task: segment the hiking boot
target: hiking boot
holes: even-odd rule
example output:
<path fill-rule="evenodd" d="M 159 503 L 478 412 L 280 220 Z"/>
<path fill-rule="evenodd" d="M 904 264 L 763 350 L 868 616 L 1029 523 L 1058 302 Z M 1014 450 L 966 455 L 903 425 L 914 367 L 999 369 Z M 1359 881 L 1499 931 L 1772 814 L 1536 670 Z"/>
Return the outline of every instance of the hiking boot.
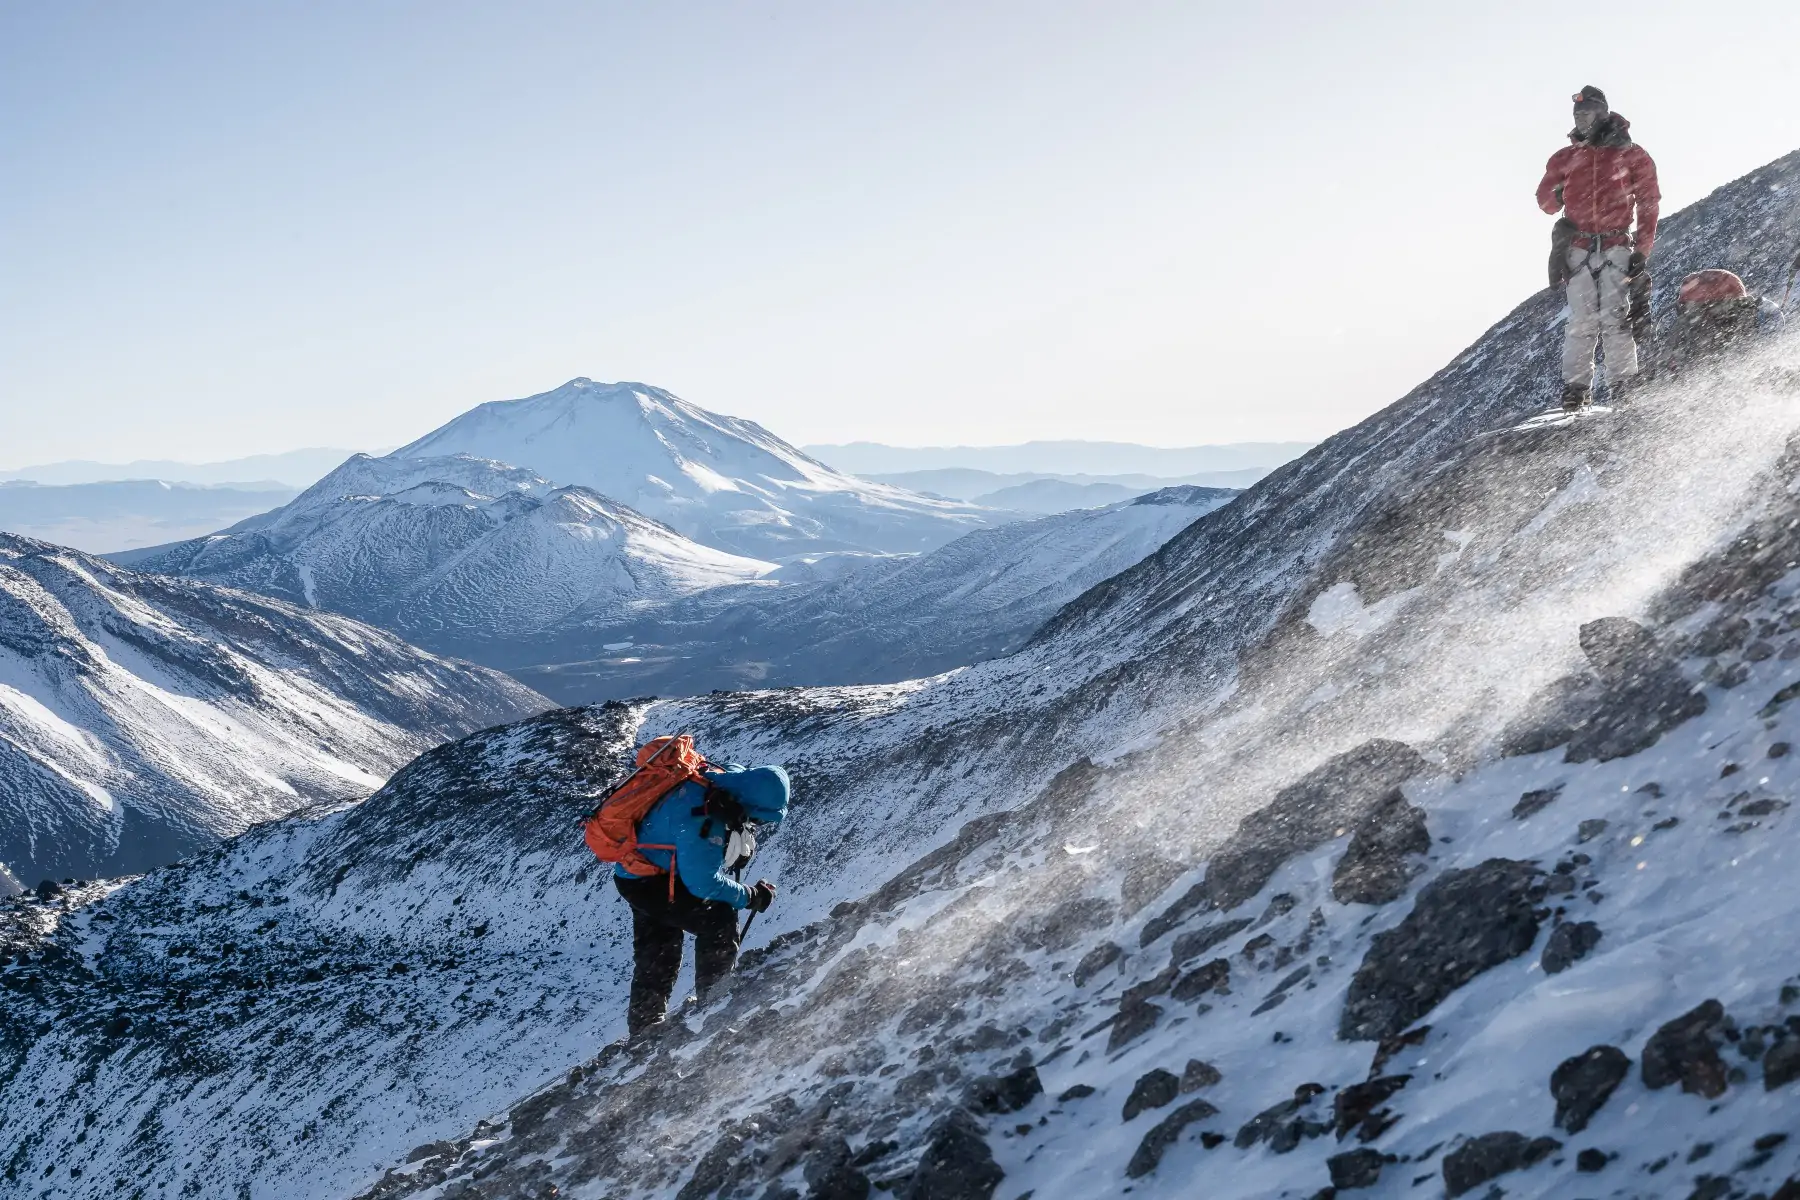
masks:
<path fill-rule="evenodd" d="M 1563 411 L 1570 413 L 1579 412 L 1588 405 L 1590 398 L 1590 387 L 1574 383 L 1565 384 L 1562 395 L 1561 404 Z"/>

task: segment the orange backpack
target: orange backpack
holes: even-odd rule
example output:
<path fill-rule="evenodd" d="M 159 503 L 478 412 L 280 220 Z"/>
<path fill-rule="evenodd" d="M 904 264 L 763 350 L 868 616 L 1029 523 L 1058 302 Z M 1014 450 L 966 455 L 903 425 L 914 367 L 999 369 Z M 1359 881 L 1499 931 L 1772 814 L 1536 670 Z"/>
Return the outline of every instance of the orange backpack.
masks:
<path fill-rule="evenodd" d="M 638 750 L 636 769 L 605 796 L 584 822 L 584 841 L 600 861 L 620 864 L 634 876 L 656 876 L 665 870 L 641 855 L 636 828 L 654 805 L 685 782 L 709 783 L 703 773 L 708 764 L 688 734 L 656 737 Z M 674 846 L 648 846 L 641 847 L 673 851 Z"/>

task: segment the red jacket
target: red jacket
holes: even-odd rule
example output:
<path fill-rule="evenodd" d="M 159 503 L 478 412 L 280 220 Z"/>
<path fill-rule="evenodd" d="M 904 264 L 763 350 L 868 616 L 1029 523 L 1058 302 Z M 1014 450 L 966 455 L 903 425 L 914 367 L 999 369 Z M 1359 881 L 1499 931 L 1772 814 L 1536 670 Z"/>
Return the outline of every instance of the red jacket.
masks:
<path fill-rule="evenodd" d="M 1562 209 L 1584 234 L 1629 229 L 1635 207 L 1636 225 L 1635 249 L 1647 258 L 1653 247 L 1659 214 L 1660 192 L 1654 163 L 1648 153 L 1629 139 L 1629 121 L 1615 113 L 1608 116 L 1588 142 L 1570 134 L 1572 144 L 1553 154 L 1537 190 L 1537 200 L 1542 211 L 1553 214 Z"/>

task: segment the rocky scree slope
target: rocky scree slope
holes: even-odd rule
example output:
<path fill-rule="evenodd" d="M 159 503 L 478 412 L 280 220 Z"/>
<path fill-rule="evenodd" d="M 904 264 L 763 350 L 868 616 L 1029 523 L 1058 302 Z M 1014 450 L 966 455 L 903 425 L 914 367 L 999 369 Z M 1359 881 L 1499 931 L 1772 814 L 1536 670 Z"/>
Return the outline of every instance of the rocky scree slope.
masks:
<path fill-rule="evenodd" d="M 618 913 L 570 832 L 514 828 L 503 789 L 466 792 L 426 837 L 409 833 L 418 806 L 385 807 L 391 851 L 336 851 L 311 871 L 366 869 L 369 887 L 432 886 L 427 922 L 467 920 L 585 955 L 560 923 L 578 912 L 599 921 L 593 958 L 568 966 L 592 1002 L 570 1034 L 554 987 L 534 1017 L 446 1035 L 437 1061 L 478 1060 L 482 1070 L 392 1076 L 404 1099 L 376 1107 L 379 1074 L 336 1105 L 338 1088 L 289 1072 L 282 1111 L 313 1124 L 302 1142 L 233 1132 L 226 1120 L 145 1121 L 156 1110 L 215 1115 L 262 1095 L 267 1059 L 229 1031 L 189 1036 L 212 1061 L 126 1113 L 111 1083 L 169 1052 L 82 1023 L 117 1002 L 79 973 L 109 969 L 86 929 L 138 935 L 154 918 L 100 919 L 149 882 L 207 893 L 212 942 L 269 920 L 234 881 L 288 874 L 305 855 L 278 846 L 254 869 L 253 845 L 298 836 L 299 820 L 260 829 L 214 861 L 159 874 L 96 905 L 25 902 L 8 1019 L 40 1031 L 10 1073 L 0 1109 L 42 1131 L 9 1165 L 38 1194 L 89 1195 L 221 1180 L 249 1194 L 675 1195 L 860 1194 L 876 1182 L 905 1194 L 995 1194 L 1185 1193 L 1196 1170 L 1225 1195 L 1315 1194 L 1325 1187 L 1464 1190 L 1503 1170 L 1508 1194 L 1573 1194 L 1573 1175 L 1598 1165 L 1619 1194 L 1770 1189 L 1793 1164 L 1783 1141 L 1785 968 L 1768 949 L 1786 926 L 1783 706 L 1789 702 L 1792 542 L 1791 392 L 1765 362 L 1646 396 L 1631 422 L 1534 437 L 1479 437 L 1538 407 L 1549 390 L 1556 310 L 1535 299 L 1414 396 L 1292 464 L 1075 606 L 1017 655 L 915 684 L 714 697 L 627 714 L 637 734 L 691 726 L 721 755 L 790 763 L 802 790 L 760 867 L 784 887 L 731 994 L 629 1051 L 583 1054 L 617 1031 L 626 959 Z M 1792 230 L 1793 160 L 1785 160 L 1672 219 L 1672 261 L 1729 265 L 1761 284 L 1776 266 L 1710 214 Z M 362 1004 L 336 1012 L 266 969 L 218 1007 L 253 999 L 266 1033 L 367 1027 L 375 971 L 337 985 Z M 517 769 L 498 732 L 456 767 L 464 781 L 604 776 L 565 748 Z M 389 988 L 428 956 L 426 930 L 365 904 Z M 470 998 L 536 1005 L 543 966 L 521 956 Z M 118 1137 L 171 1137 L 168 1154 L 126 1157 L 115 1139 L 79 1152 L 88 1114 Z M 332 901 L 289 889 L 286 919 L 305 930 L 326 921 Z M 456 831 L 481 846 L 480 864 L 436 875 Z M 166 953 L 146 955 L 137 991 L 171 967 Z M 505 1111 L 482 1091 L 519 1082 Z M 1623 1056 L 1641 1075 L 1606 1086 Z M 599 721 L 608 709 L 539 719 Z"/>
<path fill-rule="evenodd" d="M 854 559 L 836 578 L 791 581 L 792 564 L 764 582 L 704 592 L 576 628 L 569 625 L 520 649 L 520 661 L 545 665 L 527 667 L 500 661 L 532 686 L 567 703 L 584 703 L 646 695 L 692 695 L 715 689 L 895 682 L 931 675 L 1012 652 L 1067 601 L 1141 560 L 1193 521 L 1235 497 L 1236 492 L 1179 485 L 1116 504 L 978 530 L 924 555 Z"/>
<path fill-rule="evenodd" d="M 509 648 L 567 626 L 624 618 L 633 611 L 721 585 L 757 579 L 775 566 L 709 548 L 581 486 L 558 486 L 519 467 L 467 456 L 398 460 L 357 455 L 287 505 L 219 534 L 114 558 L 142 569 L 207 580 L 349 615 L 394 631 L 430 649 L 493 664 L 509 657 Z"/>
<path fill-rule="evenodd" d="M 200 583 L 139 574 L 70 549 L 0 534 L 0 859 L 16 882 L 123 874 L 158 865 L 311 803 L 366 795 L 397 767 L 431 744 L 540 710 L 545 700 L 498 673 L 433 656 L 354 621 Z"/>

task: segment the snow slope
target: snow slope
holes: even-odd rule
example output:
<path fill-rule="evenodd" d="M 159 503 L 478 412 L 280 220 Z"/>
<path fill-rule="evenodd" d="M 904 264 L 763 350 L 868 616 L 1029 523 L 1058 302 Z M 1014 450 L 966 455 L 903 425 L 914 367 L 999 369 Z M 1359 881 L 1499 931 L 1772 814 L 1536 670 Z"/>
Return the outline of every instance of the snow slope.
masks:
<path fill-rule="evenodd" d="M 560 487 L 519 467 L 466 456 L 381 460 L 357 454 L 288 505 L 218 534 L 117 558 L 138 568 L 208 580 L 346 614 L 382 626 L 431 649 L 489 661 L 496 644 L 517 641 L 572 621 L 618 619 L 638 607 L 763 575 L 774 567 L 703 546 L 584 487 Z"/>
<path fill-rule="evenodd" d="M 736 554 L 765 559 L 836 549 L 906 552 L 933 549 L 970 530 L 1010 519 L 1009 515 L 854 478 L 818 462 L 752 422 L 707 411 L 660 388 L 638 383 L 603 384 L 579 377 L 554 390 L 529 397 L 483 404 L 390 455 L 395 459 L 466 454 L 520 465 L 558 482 L 583 486 L 661 521 L 699 542 Z"/>
<path fill-rule="evenodd" d="M 368 802 L 263 826 L 207 857 L 117 889 L 6 905 L 0 1117 L 18 1138 L 2 1169 L 26 1196 L 202 1192 L 256 1196 L 863 1196 L 872 1180 L 910 1197 L 1256 1196 L 1381 1195 L 1490 1194 L 1485 1168 L 1508 1196 L 1770 1196 L 1799 1167 L 1796 1005 L 1792 701 L 1800 692 L 1800 347 L 1639 395 L 1627 419 L 1523 436 L 1498 434 L 1551 396 L 1559 306 L 1540 294 L 1397 405 L 1323 444 L 1066 607 L 1020 652 L 960 672 L 905 684 L 712 696 L 679 703 L 556 712 L 431 751 Z M 788 763 L 799 785 L 794 813 L 757 866 L 782 886 L 730 993 L 630 1049 L 600 1049 L 620 1028 L 628 953 L 620 906 L 573 835 L 572 820 L 634 737 L 684 726 L 723 757 Z M 1800 154 L 1753 174 L 1666 222 L 1661 299 L 1688 268 L 1720 264 L 1767 288 L 1800 227 Z"/>
<path fill-rule="evenodd" d="M 1014 651 L 1066 601 L 1146 557 L 1192 522 L 1236 495 L 1223 489 L 1173 487 L 1126 502 L 980 530 L 922 556 L 865 557 L 817 582 L 789 581 L 802 564 L 788 564 L 773 578 L 780 586 L 759 584 L 704 593 L 606 622 L 570 630 L 522 649 L 520 660 L 544 666 L 514 667 L 520 678 L 566 704 L 645 695 L 690 695 L 718 688 L 891 682 L 935 674 Z"/>
<path fill-rule="evenodd" d="M 488 724 L 514 719 L 544 706 L 540 696 L 492 671 L 432 657 L 366 625 L 203 584 L 137 574 L 70 549 L 0 534 L 0 860 L 19 881 L 121 874 L 156 866 L 317 801 L 365 795 L 422 748 Z"/>

